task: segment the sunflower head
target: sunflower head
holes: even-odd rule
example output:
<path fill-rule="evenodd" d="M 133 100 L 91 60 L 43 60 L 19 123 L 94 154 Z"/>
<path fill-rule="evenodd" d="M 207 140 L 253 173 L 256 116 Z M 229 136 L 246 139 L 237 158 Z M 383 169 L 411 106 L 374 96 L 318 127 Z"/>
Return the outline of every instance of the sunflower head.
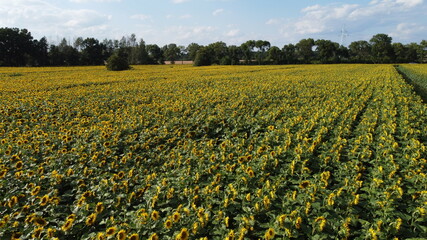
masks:
<path fill-rule="evenodd" d="M 114 225 L 113 227 L 109 227 L 106 231 L 106 236 L 109 237 L 115 234 L 117 229 Z"/>
<path fill-rule="evenodd" d="M 71 219 L 67 219 L 63 226 L 60 228 L 65 232 L 66 232 L 73 226 L 74 220 L 73 218 L 69 218 Z"/>
<path fill-rule="evenodd" d="M 139 240 L 139 235 L 136 233 L 132 234 L 129 238 L 129 240 Z"/>
<path fill-rule="evenodd" d="M 94 224 L 96 220 L 97 216 L 97 214 L 95 213 L 93 213 L 89 215 L 86 220 L 86 225 L 90 226 Z"/>
<path fill-rule="evenodd" d="M 275 234 L 275 230 L 273 228 L 269 228 L 265 233 L 265 234 L 264 236 L 266 240 L 269 240 L 274 238 Z"/>
<path fill-rule="evenodd" d="M 172 224 L 173 225 L 171 220 L 169 219 L 168 219 L 164 222 L 164 226 L 167 230 L 168 229 L 172 228 Z"/>
<path fill-rule="evenodd" d="M 117 240 L 125 240 L 126 238 L 126 231 L 124 230 L 120 230 L 117 234 Z"/>
<path fill-rule="evenodd" d="M 158 211 L 154 210 L 151 214 L 151 216 L 152 220 L 157 221 L 160 217 L 160 215 Z"/>

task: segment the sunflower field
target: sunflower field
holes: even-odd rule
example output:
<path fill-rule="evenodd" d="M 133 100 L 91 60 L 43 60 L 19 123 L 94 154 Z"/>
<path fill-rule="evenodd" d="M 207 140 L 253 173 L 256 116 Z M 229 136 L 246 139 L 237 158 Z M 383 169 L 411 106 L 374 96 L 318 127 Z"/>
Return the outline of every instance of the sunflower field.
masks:
<path fill-rule="evenodd" d="M 119 240 L 158 239 L 394 239 L 427 238 L 427 106 L 391 65 L 315 65 L 259 66 L 213 66 L 201 68 L 165 65 L 161 66 L 136 66 L 130 71 L 110 72 L 101 67 L 35 68 L 0 68 L 0 239 L 115 239 Z"/>
<path fill-rule="evenodd" d="M 395 67 L 400 73 L 404 75 L 409 83 L 413 85 L 417 93 L 423 98 L 424 102 L 427 102 L 427 69 L 426 65 L 420 64 L 405 64 L 401 65 Z"/>

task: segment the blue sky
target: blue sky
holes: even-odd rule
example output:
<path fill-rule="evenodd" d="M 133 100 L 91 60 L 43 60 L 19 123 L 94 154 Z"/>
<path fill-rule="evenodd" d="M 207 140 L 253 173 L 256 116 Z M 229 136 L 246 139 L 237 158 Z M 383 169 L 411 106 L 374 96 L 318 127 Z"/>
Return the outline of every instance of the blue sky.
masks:
<path fill-rule="evenodd" d="M 229 45 L 239 45 L 247 40 L 268 40 L 273 45 L 281 47 L 285 44 L 295 43 L 304 38 L 325 39 L 340 42 L 342 29 L 346 30 L 344 45 L 357 40 L 369 40 L 375 33 L 385 33 L 393 37 L 394 42 L 419 42 L 427 37 L 427 4 L 422 0 L 352 0 L 340 1 L 334 0 L 302 0 L 296 1 L 274 0 L 225 0 L 64 0 L 60 1 L 46 0 L 0 0 L 0 27 L 10 27 L 27 28 L 35 38 L 47 37 L 50 42 L 56 43 L 64 37 L 71 42 L 78 37 L 94 37 L 101 40 L 106 38 L 117 39 L 135 33 L 138 39 L 142 38 L 149 44 L 155 43 L 161 46 L 172 43 L 185 46 L 193 42 L 205 45 L 217 41 L 223 41 Z"/>

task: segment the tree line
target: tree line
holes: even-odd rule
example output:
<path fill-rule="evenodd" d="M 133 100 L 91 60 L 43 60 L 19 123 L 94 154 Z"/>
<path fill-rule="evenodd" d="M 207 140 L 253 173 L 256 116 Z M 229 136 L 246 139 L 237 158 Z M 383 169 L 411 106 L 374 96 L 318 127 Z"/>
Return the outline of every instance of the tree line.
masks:
<path fill-rule="evenodd" d="M 45 37 L 38 40 L 33 38 L 27 29 L 9 28 L 0 28 L 0 66 L 65 66 L 88 65 L 103 65 L 108 58 L 114 54 L 126 60 L 130 65 L 145 64 L 164 64 L 166 60 L 174 63 L 178 61 L 193 61 L 195 66 L 214 65 L 235 65 L 242 64 L 251 65 L 274 64 L 358 63 L 408 63 L 412 62 L 423 63 L 427 61 L 427 40 L 417 43 L 404 44 L 397 42 L 392 42 L 392 38 L 386 34 L 376 34 L 368 41 L 361 40 L 353 42 L 347 47 L 341 45 L 333 41 L 321 39 L 315 40 L 311 38 L 303 39 L 295 44 L 288 44 L 280 48 L 276 46 L 271 46 L 270 42 L 263 40 L 249 40 L 239 46 L 233 45 L 229 46 L 225 43 L 220 41 L 204 46 L 193 42 L 187 46 L 179 46 L 173 43 L 160 47 L 155 44 L 146 44 L 143 39 L 138 40 L 134 34 L 117 40 L 107 39 L 100 41 L 94 38 L 86 38 L 78 37 L 72 42 L 68 42 L 65 38 L 58 44 L 49 44 Z"/>

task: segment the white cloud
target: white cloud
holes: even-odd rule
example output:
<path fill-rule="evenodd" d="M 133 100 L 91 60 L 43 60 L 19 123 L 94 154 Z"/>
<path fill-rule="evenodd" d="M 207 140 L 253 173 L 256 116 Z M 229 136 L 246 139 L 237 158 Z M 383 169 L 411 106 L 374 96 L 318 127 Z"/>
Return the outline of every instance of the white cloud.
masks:
<path fill-rule="evenodd" d="M 322 5 L 318 4 L 307 7 L 301 10 L 303 16 L 293 21 L 290 21 L 282 25 L 281 32 L 285 37 L 293 38 L 293 40 L 297 40 L 303 37 L 313 37 L 310 35 L 315 35 L 336 33 L 336 41 L 343 25 L 349 26 L 351 31 L 369 31 L 369 29 L 381 28 L 386 32 L 388 28 L 396 22 L 409 17 L 413 11 L 416 11 L 418 6 L 422 4 L 424 0 L 372 0 L 369 4 L 365 5 L 357 4 L 338 4 Z M 277 22 L 275 19 L 270 19 L 265 24 L 273 24 Z"/>
<path fill-rule="evenodd" d="M 214 16 L 217 16 L 224 12 L 224 9 L 216 9 L 216 10 L 212 12 L 213 17 Z"/>
<path fill-rule="evenodd" d="M 100 13 L 94 10 L 82 9 L 64 9 L 60 8 L 41 0 L 22 0 L 6 1 L 0 0 L 0 25 L 6 26 L 10 26 L 29 29 L 33 33 L 33 36 L 39 35 L 43 36 L 47 34 L 54 34 L 61 37 L 70 36 L 85 36 L 98 37 L 101 33 L 106 33 L 108 24 L 112 17 L 112 16 Z M 3 4 L 3 2 L 7 2 L 7 4 Z"/>
<path fill-rule="evenodd" d="M 397 4 L 401 4 L 405 6 L 406 7 L 410 7 L 408 8 L 413 7 L 419 5 L 423 3 L 423 0 L 396 0 L 396 1 Z"/>
<path fill-rule="evenodd" d="M 280 24 L 281 20 L 272 18 L 272 19 L 267 20 L 265 24 L 270 25 L 275 25 Z"/>
<path fill-rule="evenodd" d="M 240 30 L 238 29 L 232 29 L 225 33 L 225 36 L 230 37 L 236 37 L 240 32 Z"/>
<path fill-rule="evenodd" d="M 416 35 L 419 34 L 423 35 L 427 30 L 427 26 L 420 25 L 415 23 L 399 23 L 394 30 L 390 34 L 390 36 L 397 39 L 406 40 L 411 40 L 410 36 Z"/>
<path fill-rule="evenodd" d="M 151 16 L 149 15 L 139 14 L 134 15 L 130 16 L 131 19 L 142 20 L 146 20 L 151 19 Z"/>

